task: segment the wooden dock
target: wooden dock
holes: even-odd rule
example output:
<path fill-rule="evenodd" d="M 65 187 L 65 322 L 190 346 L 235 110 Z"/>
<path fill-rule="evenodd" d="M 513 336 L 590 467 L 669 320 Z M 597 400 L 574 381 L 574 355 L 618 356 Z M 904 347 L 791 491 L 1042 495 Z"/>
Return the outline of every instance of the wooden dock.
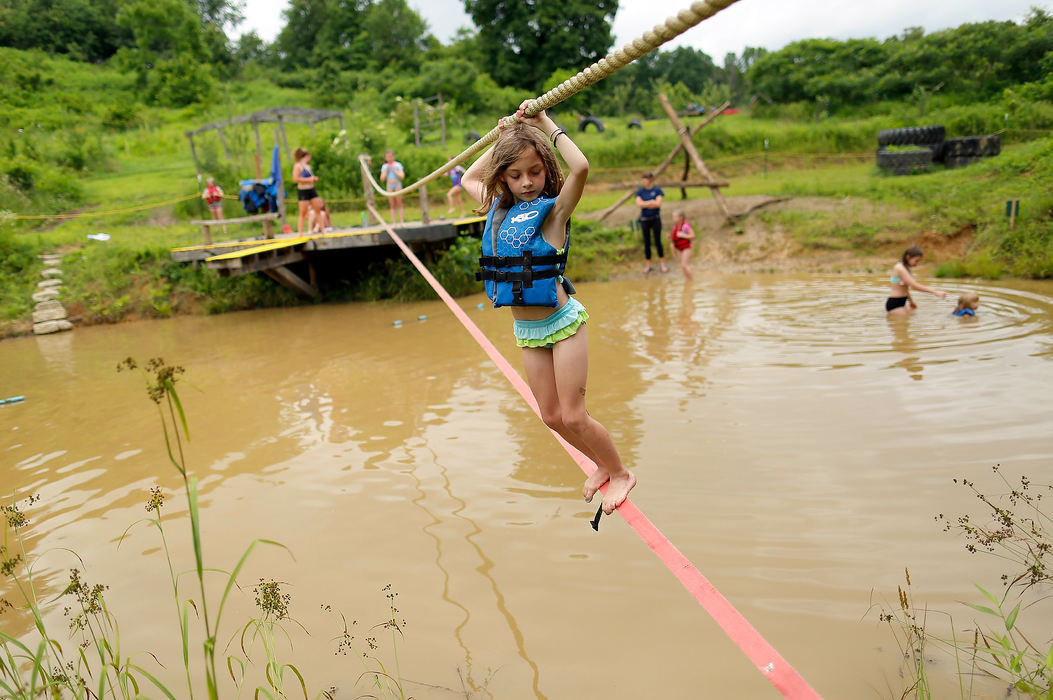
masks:
<path fill-rule="evenodd" d="M 329 252 L 346 249 L 396 246 L 383 228 L 376 226 L 337 229 L 329 233 L 304 235 L 288 234 L 271 238 L 253 238 L 219 242 L 171 249 L 172 260 L 206 265 L 222 276 L 229 276 L 261 272 L 305 297 L 317 297 L 319 293 L 315 280 L 313 261 Z M 424 247 L 429 243 L 451 240 L 464 231 L 481 235 L 486 220 L 482 215 L 465 218 L 433 221 L 429 223 L 411 222 L 403 226 L 392 227 L 410 247 Z M 305 280 L 287 267 L 292 263 L 307 262 L 309 279 Z"/>

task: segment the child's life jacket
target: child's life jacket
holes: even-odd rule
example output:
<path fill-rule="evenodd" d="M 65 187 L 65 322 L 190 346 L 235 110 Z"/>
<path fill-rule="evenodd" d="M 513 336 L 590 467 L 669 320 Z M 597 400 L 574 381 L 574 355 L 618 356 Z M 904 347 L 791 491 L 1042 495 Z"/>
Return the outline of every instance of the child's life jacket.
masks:
<path fill-rule="evenodd" d="M 222 200 L 222 194 L 220 189 L 214 185 L 210 185 L 206 187 L 206 202 L 209 204 L 213 204 Z"/>
<path fill-rule="evenodd" d="M 479 260 L 480 268 L 475 279 L 484 281 L 485 291 L 495 308 L 503 306 L 537 306 L 558 307 L 557 284 L 563 284 L 569 295 L 574 293 L 573 288 L 562 276 L 565 270 L 570 241 L 568 221 L 566 245 L 561 253 L 542 236 L 542 224 L 554 205 L 555 198 L 540 197 L 530 202 L 521 201 L 506 210 L 496 202 L 488 214 L 482 239 L 482 256 Z"/>

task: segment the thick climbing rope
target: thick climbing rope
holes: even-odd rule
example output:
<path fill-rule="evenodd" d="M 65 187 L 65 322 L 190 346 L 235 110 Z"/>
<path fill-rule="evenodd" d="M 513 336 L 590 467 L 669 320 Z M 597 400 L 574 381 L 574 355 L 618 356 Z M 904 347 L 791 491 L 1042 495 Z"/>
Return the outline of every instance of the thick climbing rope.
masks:
<path fill-rule="evenodd" d="M 820 696 L 703 575 L 630 500 L 626 499 L 617 511 L 697 601 L 782 695 L 789 700 L 821 700 Z M 374 207 L 367 203 L 367 209 L 380 223 L 393 240 L 539 418 L 540 410 L 532 393 L 524 380 L 399 236 L 381 217 Z M 597 467 L 594 463 L 555 432 L 550 431 L 586 475 L 591 475 Z"/>
<path fill-rule="evenodd" d="M 671 542 L 636 507 L 630 499 L 626 499 L 617 511 L 725 632 L 784 697 L 793 700 L 816 700 L 821 697 Z M 698 2 L 619 50 L 609 55 L 529 104 L 524 111 L 526 116 L 532 116 L 559 103 L 584 88 L 598 81 L 738 0 L 706 0 Z M 393 240 L 540 419 L 540 410 L 527 384 L 398 235 L 381 217 L 375 208 L 367 202 L 367 208 Z M 442 176 L 449 168 L 474 156 L 499 136 L 497 127 L 442 167 L 406 188 L 390 192 L 384 191 L 370 174 L 366 157 L 359 157 L 363 172 L 375 190 L 385 196 L 395 196 L 410 192 Z M 550 431 L 586 475 L 591 475 L 597 466 L 555 432 Z"/>
<path fill-rule="evenodd" d="M 738 0 L 702 0 L 696 2 L 621 48 L 610 53 L 606 56 L 531 102 L 524 111 L 525 116 L 531 117 L 558 104 L 585 88 L 596 83 L 637 59 L 650 52 L 736 2 Z M 375 191 L 386 197 L 400 196 L 411 192 L 443 176 L 453 166 L 467 161 L 497 139 L 499 132 L 498 126 L 494 128 L 446 164 L 411 185 L 395 191 L 387 191 L 379 185 L 370 173 L 366 156 L 359 156 L 363 171 Z M 510 115 L 511 124 L 519 120 L 514 115 Z"/>

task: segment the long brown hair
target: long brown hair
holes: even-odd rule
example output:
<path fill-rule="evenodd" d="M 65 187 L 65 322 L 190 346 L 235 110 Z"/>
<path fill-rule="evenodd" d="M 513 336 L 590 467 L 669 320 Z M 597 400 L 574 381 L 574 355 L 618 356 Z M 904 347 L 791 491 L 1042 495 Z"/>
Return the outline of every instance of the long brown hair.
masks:
<path fill-rule="evenodd" d="M 496 199 L 500 201 L 500 206 L 509 208 L 515 204 L 515 198 L 504 181 L 503 176 L 508 167 L 518 159 L 527 148 L 534 148 L 542 162 L 546 172 L 545 184 L 540 195 L 547 197 L 556 197 L 564 185 L 564 177 L 554 149 L 539 129 L 529 125 L 518 123 L 502 131 L 491 153 L 489 162 L 481 177 L 483 200 L 481 205 L 475 212 L 481 214 L 487 213 Z"/>
<path fill-rule="evenodd" d="M 911 257 L 923 257 L 924 254 L 921 248 L 917 246 L 911 246 L 906 249 L 901 259 L 902 264 L 909 270 L 911 266 L 908 261 Z"/>

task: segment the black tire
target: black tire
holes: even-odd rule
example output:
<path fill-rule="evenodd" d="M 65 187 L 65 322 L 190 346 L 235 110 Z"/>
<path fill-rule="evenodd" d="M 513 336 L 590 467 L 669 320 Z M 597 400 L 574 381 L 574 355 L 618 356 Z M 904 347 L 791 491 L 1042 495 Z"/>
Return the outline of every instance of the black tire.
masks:
<path fill-rule="evenodd" d="M 973 136 L 948 139 L 944 143 L 944 150 L 945 158 L 974 157 L 981 155 L 981 141 L 982 137 Z"/>
<path fill-rule="evenodd" d="M 933 151 L 926 148 L 917 150 L 903 151 L 888 151 L 880 148 L 875 155 L 878 167 L 894 175 L 904 175 L 929 170 L 933 161 Z"/>
<path fill-rule="evenodd" d="M 585 132 L 588 125 L 590 124 L 594 125 L 599 133 L 603 133 L 605 129 L 603 122 L 598 118 L 593 116 L 589 116 L 584 118 L 579 122 L 578 127 L 579 132 Z"/>
<path fill-rule="evenodd" d="M 999 134 L 992 134 L 980 137 L 979 148 L 979 154 L 984 157 L 990 157 L 999 155 L 1001 151 L 1001 140 Z"/>
<path fill-rule="evenodd" d="M 981 156 L 947 156 L 944 161 L 945 167 L 950 168 L 956 168 L 965 167 L 978 161 L 981 160 Z"/>
<path fill-rule="evenodd" d="M 930 145 L 942 143 L 945 138 L 945 127 L 940 125 L 932 126 L 918 126 L 881 130 L 878 135 L 878 147 L 893 146 L 922 145 Z"/>
<path fill-rule="evenodd" d="M 479 133 L 473 130 L 468 132 L 465 136 L 464 143 L 469 145 L 479 140 L 481 137 Z"/>
<path fill-rule="evenodd" d="M 638 129 L 642 129 L 641 119 L 633 119 L 628 122 L 628 127 L 626 127 L 630 129 L 634 128 Z"/>
<path fill-rule="evenodd" d="M 932 144 L 927 147 L 932 151 L 933 157 L 933 162 L 938 163 L 943 163 L 946 154 L 945 147 L 945 141 L 937 144 Z"/>

